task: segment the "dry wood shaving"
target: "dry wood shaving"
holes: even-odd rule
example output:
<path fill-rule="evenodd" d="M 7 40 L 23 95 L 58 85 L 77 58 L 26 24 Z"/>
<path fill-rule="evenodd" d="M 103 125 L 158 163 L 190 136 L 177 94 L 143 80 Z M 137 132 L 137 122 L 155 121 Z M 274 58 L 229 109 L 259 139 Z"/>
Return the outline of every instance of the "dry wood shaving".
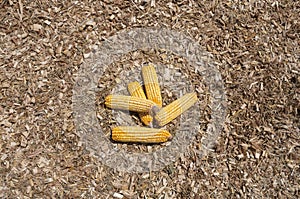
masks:
<path fill-rule="evenodd" d="M 300 68 L 300 1 L 223 1 L 211 0 L 195 1 L 191 0 L 173 1 L 138 0 L 128 1 L 87 1 L 51 1 L 1 0 L 0 5 L 0 177 L 0 198 L 7 198 L 251 198 L 298 198 L 300 194 Z M 88 152 L 76 133 L 74 127 L 72 109 L 72 88 L 74 81 L 74 76 L 85 59 L 89 57 L 105 39 L 121 30 L 153 26 L 162 26 L 185 33 L 193 38 L 210 53 L 212 53 L 224 80 L 228 99 L 228 112 L 226 124 L 213 152 L 200 159 L 193 153 L 184 154 L 178 160 L 161 171 L 139 174 L 126 174 L 106 167 Z M 117 77 L 113 74 L 118 72 L 120 63 L 115 63 L 114 71 L 108 72 L 105 81 L 109 82 Z M 199 135 L 191 146 L 191 151 L 198 148 L 201 143 Z M 209 109 L 202 110 L 209 115 Z M 204 116 L 203 121 L 210 119 Z M 190 71 L 183 67 L 182 71 Z"/>

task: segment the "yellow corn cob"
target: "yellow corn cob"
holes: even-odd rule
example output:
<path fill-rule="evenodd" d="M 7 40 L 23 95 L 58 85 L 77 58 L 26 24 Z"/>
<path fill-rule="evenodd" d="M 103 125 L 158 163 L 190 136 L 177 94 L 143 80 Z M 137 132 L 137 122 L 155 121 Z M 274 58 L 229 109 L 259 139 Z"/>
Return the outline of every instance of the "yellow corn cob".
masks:
<path fill-rule="evenodd" d="M 190 93 L 186 94 L 180 98 L 174 101 L 170 104 L 163 108 L 156 114 L 155 118 L 159 126 L 162 126 L 168 123 L 190 108 L 191 107 L 197 102 L 197 96 L 195 92 L 194 93 Z"/>
<path fill-rule="evenodd" d="M 146 92 L 147 96 L 147 99 L 151 100 L 156 103 L 159 107 L 162 107 L 162 99 L 159 84 L 157 75 L 155 69 L 153 65 L 147 65 L 149 66 L 144 66 L 142 69 L 142 74 Z"/>
<path fill-rule="evenodd" d="M 114 127 L 112 130 L 112 138 L 114 141 L 123 142 L 147 143 L 160 143 L 165 142 L 171 139 L 173 137 L 172 136 L 167 130 L 150 128 L 145 127 L 141 127 L 135 126 L 137 127 L 127 126 L 117 126 L 119 127 Z"/>
<path fill-rule="evenodd" d="M 128 84 L 128 88 L 129 92 L 132 96 L 139 97 L 145 99 L 146 99 L 146 96 L 141 85 L 137 82 L 131 82 Z M 146 125 L 150 125 L 153 120 L 153 117 L 146 112 L 147 113 L 139 113 L 139 116 L 142 122 Z"/>
<path fill-rule="evenodd" d="M 147 99 L 142 87 L 139 82 L 135 81 L 136 82 L 130 82 L 128 85 L 128 90 L 131 95 L 134 96 L 142 98 Z"/>
<path fill-rule="evenodd" d="M 119 109 L 132 111 L 139 112 L 150 112 L 151 108 L 156 105 L 155 103 L 149 100 L 137 97 L 121 95 L 108 95 L 105 99 L 105 105 L 110 108 L 115 109 Z"/>

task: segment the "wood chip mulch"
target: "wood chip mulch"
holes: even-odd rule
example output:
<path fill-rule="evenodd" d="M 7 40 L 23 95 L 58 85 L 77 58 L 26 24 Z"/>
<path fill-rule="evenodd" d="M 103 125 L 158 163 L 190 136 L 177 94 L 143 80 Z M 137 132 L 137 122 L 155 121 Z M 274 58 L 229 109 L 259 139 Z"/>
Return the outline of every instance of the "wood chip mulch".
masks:
<path fill-rule="evenodd" d="M 0 5 L 0 198 L 247 198 L 298 198 L 300 194 L 300 22 L 300 1 L 213 1 L 207 0 L 157 1 L 153 0 L 111 1 L 49 1 L 1 0 Z M 191 37 L 213 55 L 225 84 L 228 107 L 226 123 L 213 151 L 201 159 L 191 153 L 181 155 L 178 160 L 160 171 L 136 174 L 119 172 L 104 165 L 86 149 L 85 145 L 76 133 L 72 109 L 72 92 L 74 77 L 84 62 L 99 45 L 109 37 L 121 30 L 129 30 L 136 27 L 157 27 L 160 26 L 181 32 Z M 195 149 L 201 145 L 201 135 L 191 144 Z M 204 109 L 203 122 L 208 121 L 209 109 Z M 103 121 L 104 128 L 108 128 L 108 121 Z M 117 77 L 108 75 L 107 81 Z M 169 64 L 177 63 L 174 57 Z M 172 101 L 166 92 L 164 97 Z M 131 146 L 130 150 L 136 150 L 135 145 Z M 113 64 L 116 68 L 122 62 Z M 137 54 L 131 53 L 126 59 Z M 144 57 L 143 53 L 138 52 L 138 55 Z M 184 67 L 181 72 L 185 73 Z"/>

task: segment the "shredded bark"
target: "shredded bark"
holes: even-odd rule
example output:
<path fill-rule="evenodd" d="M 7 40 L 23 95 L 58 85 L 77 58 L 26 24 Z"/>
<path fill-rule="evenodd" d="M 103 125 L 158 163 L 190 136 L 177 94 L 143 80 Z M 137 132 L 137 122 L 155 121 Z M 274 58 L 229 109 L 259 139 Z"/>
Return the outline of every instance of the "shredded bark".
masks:
<path fill-rule="evenodd" d="M 1 0 L 0 5 L 0 182 L 0 198 L 298 198 L 300 194 L 300 54 L 300 1 L 218 1 L 214 0 L 192 1 L 185 0 L 175 1 L 136 0 L 132 1 L 49 1 Z M 72 100 L 75 78 L 83 64 L 111 36 L 122 30 L 130 30 L 137 27 L 162 27 L 183 33 L 192 38 L 208 52 L 212 54 L 214 62 L 222 76 L 227 96 L 227 107 L 226 124 L 211 151 L 200 158 L 197 152 L 201 149 L 203 137 L 210 121 L 211 111 L 209 102 L 208 85 L 205 85 L 185 59 L 161 49 L 152 51 L 138 51 L 130 53 L 111 65 L 99 81 L 99 87 L 103 92 L 97 92 L 98 122 L 107 133 L 113 123 L 112 113 L 101 107 L 101 100 L 122 80 L 121 71 L 149 62 L 175 68 L 183 75 L 197 92 L 201 103 L 201 128 L 185 153 L 180 155 L 175 161 L 159 171 L 136 173 L 121 172 L 105 165 L 92 153 L 75 128 Z M 130 151 L 143 152 L 165 147 L 163 145 L 153 146 L 124 145 L 116 146 Z M 168 103 L 176 98 L 165 86 L 163 95 L 164 102 Z M 168 127 L 176 133 L 176 120 Z"/>

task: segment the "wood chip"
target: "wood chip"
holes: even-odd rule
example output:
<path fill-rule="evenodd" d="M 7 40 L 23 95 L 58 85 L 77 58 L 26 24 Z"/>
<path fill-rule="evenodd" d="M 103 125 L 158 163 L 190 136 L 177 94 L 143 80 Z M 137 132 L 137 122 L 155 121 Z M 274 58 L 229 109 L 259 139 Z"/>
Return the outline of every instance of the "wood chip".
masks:
<path fill-rule="evenodd" d="M 7 0 L 0 2 L 0 163 L 0 198 L 213 198 L 295 198 L 299 195 L 300 163 L 300 107 L 300 81 L 299 56 L 300 27 L 299 23 L 300 13 L 299 1 L 174 1 L 170 2 L 150 0 L 118 1 L 35 1 Z M 109 128 L 119 122 L 139 124 L 138 116 L 106 111 L 102 106 L 103 97 L 123 82 L 122 74 L 127 71 L 133 71 L 144 64 L 151 62 L 169 69 L 161 72 L 162 87 L 167 90 L 162 93 L 166 105 L 181 94 L 177 90 L 186 88 L 186 81 L 174 86 L 171 82 L 186 78 L 199 95 L 200 109 L 199 132 L 189 146 L 188 151 L 162 170 L 143 173 L 124 173 L 110 168 L 89 152 L 87 143 L 79 137 L 76 128 L 72 99 L 75 76 L 80 75 L 84 65 L 102 46 L 109 37 L 120 31 L 132 30 L 137 27 L 163 27 L 189 35 L 200 46 L 211 54 L 213 63 L 218 68 L 225 86 L 227 101 L 226 123 L 216 142 L 212 143 L 211 151 L 199 157 L 198 153 L 203 143 L 205 133 L 215 127 L 209 123 L 212 119 L 211 104 L 212 95 L 210 91 L 215 85 L 205 84 L 202 79 L 208 64 L 203 59 L 203 67 L 196 68 L 184 58 L 163 49 L 140 49 L 130 52 L 108 66 L 99 80 L 93 80 L 99 90 L 97 101 L 90 106 L 97 105 L 99 109 L 97 113 L 92 113 L 98 118 L 99 124 L 109 140 Z M 165 149 L 176 144 L 171 142 L 167 145 L 157 146 L 115 145 L 116 148 L 125 153 L 149 153 Z M 179 127 L 177 119 L 168 128 L 173 132 Z M 127 116 L 126 120 L 117 121 L 113 115 Z M 95 59 L 94 68 L 100 67 Z M 95 88 L 89 88 L 93 92 Z"/>

